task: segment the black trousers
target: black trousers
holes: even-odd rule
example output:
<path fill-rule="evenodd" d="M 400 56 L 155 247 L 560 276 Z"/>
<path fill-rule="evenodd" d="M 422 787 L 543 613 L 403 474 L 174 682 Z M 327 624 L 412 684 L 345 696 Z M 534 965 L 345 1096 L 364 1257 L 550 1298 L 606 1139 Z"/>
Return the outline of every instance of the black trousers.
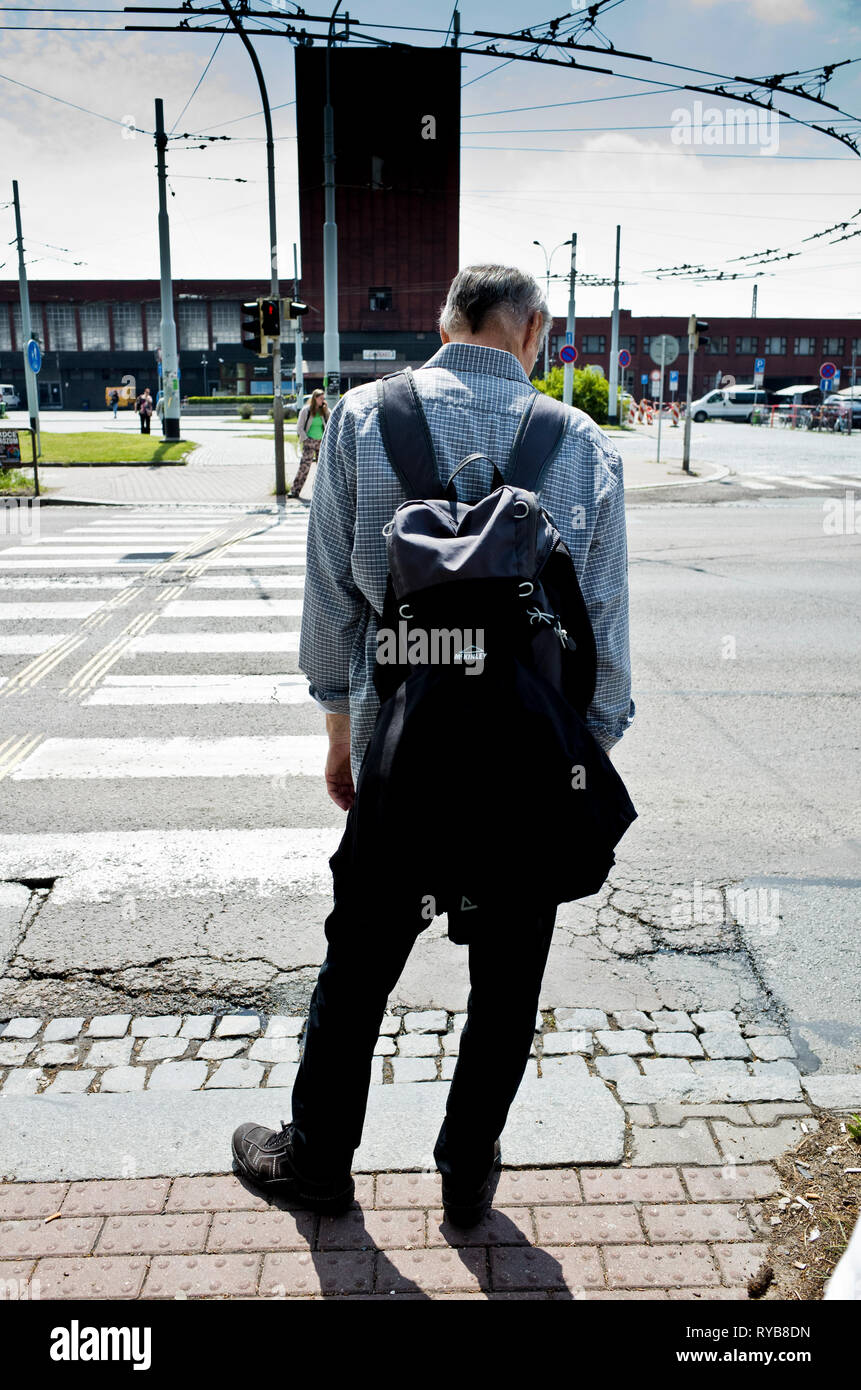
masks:
<path fill-rule="evenodd" d="M 397 982 L 424 922 L 386 924 L 377 912 L 360 915 L 336 894 L 336 904 L 325 925 L 328 949 L 311 1001 L 304 1052 L 292 1093 L 295 1156 L 299 1170 L 307 1177 L 337 1177 L 347 1173 L 362 1136 L 373 1055 L 389 994 Z M 555 923 L 556 909 L 554 905 L 529 915 L 503 916 L 485 923 L 468 946 L 470 985 L 467 1020 L 461 1035 L 458 1058 L 449 1091 L 445 1118 L 433 1152 L 440 1173 L 466 1181 L 483 1176 L 492 1164 L 494 1143 L 504 1128 L 508 1112 L 523 1077 L 533 1039 L 540 988 Z"/>

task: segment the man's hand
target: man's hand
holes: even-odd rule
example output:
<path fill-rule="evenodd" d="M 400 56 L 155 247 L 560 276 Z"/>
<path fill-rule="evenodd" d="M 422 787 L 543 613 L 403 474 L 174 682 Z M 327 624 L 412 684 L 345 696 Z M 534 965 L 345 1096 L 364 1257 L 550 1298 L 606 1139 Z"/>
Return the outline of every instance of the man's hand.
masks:
<path fill-rule="evenodd" d="M 349 715 L 335 714 L 326 714 L 326 725 L 329 738 L 329 747 L 325 769 L 325 780 L 328 793 L 333 801 L 343 810 L 349 811 L 354 801 L 355 793 L 350 760 L 350 722 Z"/>

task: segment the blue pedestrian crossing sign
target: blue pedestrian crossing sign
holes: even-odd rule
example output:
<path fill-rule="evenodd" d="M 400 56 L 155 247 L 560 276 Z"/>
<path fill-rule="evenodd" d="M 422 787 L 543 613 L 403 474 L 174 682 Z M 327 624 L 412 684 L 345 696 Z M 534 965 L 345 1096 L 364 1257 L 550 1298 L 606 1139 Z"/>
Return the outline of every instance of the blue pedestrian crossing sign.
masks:
<path fill-rule="evenodd" d="M 26 354 L 28 365 L 35 375 L 40 371 L 42 363 L 41 351 L 38 342 L 34 339 L 30 339 L 27 345 Z"/>

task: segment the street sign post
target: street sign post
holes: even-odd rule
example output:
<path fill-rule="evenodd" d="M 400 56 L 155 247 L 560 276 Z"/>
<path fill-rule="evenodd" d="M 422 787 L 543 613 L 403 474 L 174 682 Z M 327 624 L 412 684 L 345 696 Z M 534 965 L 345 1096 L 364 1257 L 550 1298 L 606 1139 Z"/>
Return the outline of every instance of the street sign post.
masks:
<path fill-rule="evenodd" d="M 626 349 L 622 349 L 618 355 L 618 359 L 619 365 L 623 368 L 627 368 L 630 364 L 632 359 L 630 352 Z"/>
<path fill-rule="evenodd" d="M 648 384 L 649 378 L 647 373 L 642 373 L 640 378 L 641 384 L 644 388 Z"/>
<path fill-rule="evenodd" d="M 670 393 L 674 395 L 677 393 L 679 384 L 679 374 L 678 370 L 672 370 L 669 375 L 669 387 Z"/>
<path fill-rule="evenodd" d="M 658 425 L 656 462 L 660 462 L 661 434 L 664 388 L 664 369 L 677 359 L 679 351 L 679 344 L 676 338 L 668 334 L 662 334 L 653 339 L 650 345 L 650 355 L 655 362 L 659 364 L 658 415 Z"/>

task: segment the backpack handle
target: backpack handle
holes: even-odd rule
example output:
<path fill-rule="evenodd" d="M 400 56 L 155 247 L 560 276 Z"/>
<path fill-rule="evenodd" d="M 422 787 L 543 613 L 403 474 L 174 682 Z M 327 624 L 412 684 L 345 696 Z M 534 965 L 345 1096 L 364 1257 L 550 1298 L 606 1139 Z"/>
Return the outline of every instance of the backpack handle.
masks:
<path fill-rule="evenodd" d="M 447 500 L 454 506 L 459 499 L 454 481 L 458 473 L 472 462 L 482 458 L 492 462 L 487 455 L 477 452 L 465 457 L 450 476 L 446 484 L 444 494 Z M 493 463 L 492 490 L 502 486 L 505 480 L 497 466 Z"/>

